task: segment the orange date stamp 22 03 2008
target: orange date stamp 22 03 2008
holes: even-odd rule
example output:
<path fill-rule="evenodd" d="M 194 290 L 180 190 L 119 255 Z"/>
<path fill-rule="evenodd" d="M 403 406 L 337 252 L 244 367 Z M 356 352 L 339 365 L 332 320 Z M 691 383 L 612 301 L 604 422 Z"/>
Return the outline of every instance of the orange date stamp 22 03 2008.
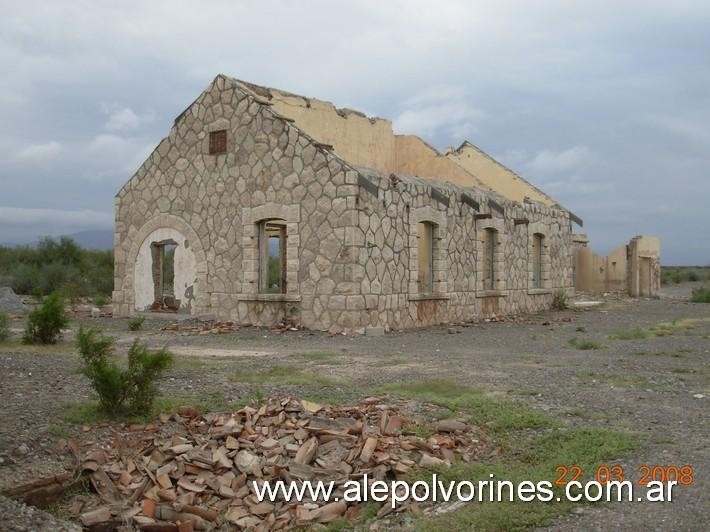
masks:
<path fill-rule="evenodd" d="M 641 465 L 637 469 L 638 478 L 634 479 L 642 486 L 646 486 L 653 481 L 666 483 L 674 481 L 685 486 L 693 484 L 693 467 L 689 465 L 678 466 L 674 465 Z M 622 482 L 628 479 L 624 467 L 620 465 L 608 465 L 602 464 L 595 470 L 595 480 L 602 484 L 615 481 Z M 579 480 L 584 474 L 584 470 L 576 465 L 567 466 L 559 465 L 554 470 L 559 474 L 554 483 L 558 486 L 564 486 L 570 482 Z"/>

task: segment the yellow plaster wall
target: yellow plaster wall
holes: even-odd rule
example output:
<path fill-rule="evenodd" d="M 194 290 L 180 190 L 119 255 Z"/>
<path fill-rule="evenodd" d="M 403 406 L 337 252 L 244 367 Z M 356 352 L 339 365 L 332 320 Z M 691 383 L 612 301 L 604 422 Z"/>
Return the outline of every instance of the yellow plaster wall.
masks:
<path fill-rule="evenodd" d="M 453 183 L 458 185 L 478 187 L 484 190 L 491 190 L 482 181 L 451 160 L 441 154 L 418 137 L 413 135 L 397 135 L 395 139 L 396 151 L 396 173 L 429 178 Z"/>
<path fill-rule="evenodd" d="M 627 244 L 619 247 L 606 256 L 599 256 L 587 247 L 581 246 L 576 248 L 575 263 L 575 281 L 576 289 L 580 291 L 598 293 L 617 291 L 627 291 L 632 297 L 645 296 L 655 297 L 660 289 L 660 241 L 657 237 L 641 236 L 636 236 Z M 648 271 L 642 272 L 643 267 Z"/>
<path fill-rule="evenodd" d="M 588 247 L 581 247 L 577 249 L 576 258 L 576 290 L 586 292 L 599 293 L 613 291 L 622 291 L 627 289 L 627 257 L 626 244 L 612 251 L 608 256 L 600 256 Z"/>
<path fill-rule="evenodd" d="M 338 109 L 330 102 L 296 95 L 270 88 L 247 85 L 261 97 L 269 101 L 276 112 L 294 121 L 297 126 L 319 142 L 332 145 L 335 153 L 351 164 L 372 168 L 385 174 L 398 173 L 435 179 L 465 186 L 472 186 L 490 190 L 483 182 L 414 135 L 394 135 L 391 121 L 380 118 L 370 118 L 356 111 L 345 109 Z"/>
<path fill-rule="evenodd" d="M 294 121 L 297 126 L 319 142 L 332 145 L 336 154 L 352 164 L 371 168 L 388 175 L 392 173 L 411 175 L 449 182 L 459 185 L 477 187 L 483 190 L 493 190 L 514 201 L 523 201 L 525 197 L 550 205 L 556 204 L 552 199 L 499 163 L 467 142 L 459 149 L 442 154 L 415 135 L 394 135 L 391 121 L 380 118 L 370 118 L 356 111 L 336 108 L 332 103 L 314 98 L 308 98 L 271 88 L 258 86 L 242 82 L 259 95 L 270 102 L 276 112 Z"/>
<path fill-rule="evenodd" d="M 294 120 L 297 126 L 319 142 L 332 145 L 335 153 L 348 162 L 357 166 L 363 166 L 375 169 L 387 175 L 393 172 L 395 167 L 395 140 L 390 120 L 378 118 L 369 118 L 357 112 L 343 109 L 339 110 L 329 102 L 288 94 L 269 88 L 272 97 L 271 102 L 275 111 L 280 114 Z"/>
<path fill-rule="evenodd" d="M 446 157 L 474 175 L 486 185 L 500 194 L 511 200 L 521 202 L 527 197 L 547 205 L 552 205 L 556 203 L 553 199 L 540 191 L 510 170 L 469 143 L 465 143 L 462 147 L 456 150 L 447 150 Z"/>

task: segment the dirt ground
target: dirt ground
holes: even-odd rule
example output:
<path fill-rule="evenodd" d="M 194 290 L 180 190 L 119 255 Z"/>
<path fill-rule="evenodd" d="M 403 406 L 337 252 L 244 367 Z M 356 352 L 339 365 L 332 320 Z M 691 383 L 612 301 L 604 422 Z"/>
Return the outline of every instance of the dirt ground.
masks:
<path fill-rule="evenodd" d="M 498 322 L 469 324 L 390 333 L 382 337 L 348 337 L 301 331 L 277 333 L 262 328 L 244 328 L 231 334 L 190 335 L 160 330 L 166 319 L 149 319 L 141 332 L 127 332 L 126 320 L 86 319 L 75 321 L 71 327 L 90 322 L 117 336 L 120 349 L 139 337 L 153 346 L 166 346 L 179 356 L 161 383 L 162 394 L 184 397 L 207 396 L 233 401 L 260 394 L 292 394 L 322 398 L 355 399 L 383 384 L 446 378 L 536 407 L 574 426 L 594 426 L 636 432 L 643 436 L 640 450 L 621 464 L 637 480 L 640 465 L 692 465 L 695 483 L 675 489 L 673 503 L 612 503 L 582 508 L 550 525 L 547 530 L 701 530 L 708 529 L 710 445 L 708 418 L 710 394 L 710 305 L 688 303 L 689 283 L 666 290 L 661 300 L 606 299 L 603 305 L 585 310 L 550 312 Z M 85 378 L 78 372 L 79 360 L 69 334 L 63 343 L 44 349 L 30 349 L 15 343 L 0 345 L 1 404 L 0 443 L 0 488 L 61 469 L 63 459 L 58 449 L 65 437 L 81 437 L 81 426 L 67 428 L 61 421 L 68 403 L 89 399 L 92 394 Z M 318 381 L 286 385 L 244 383 L 232 378 L 236 372 L 255 372 L 276 366 L 300 369 L 304 375 L 318 375 Z M 609 338 L 616 331 L 651 327 L 660 323 L 672 323 L 669 332 L 633 341 Z M 569 344 L 572 339 L 597 342 L 599 349 L 579 350 Z"/>

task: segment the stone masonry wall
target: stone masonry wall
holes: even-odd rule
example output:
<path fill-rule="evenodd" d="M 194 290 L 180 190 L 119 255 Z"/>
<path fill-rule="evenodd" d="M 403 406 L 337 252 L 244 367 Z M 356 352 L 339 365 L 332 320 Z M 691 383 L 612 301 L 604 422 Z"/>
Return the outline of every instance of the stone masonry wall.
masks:
<path fill-rule="evenodd" d="M 390 181 L 371 174 L 367 177 L 378 183 L 378 195 L 361 190 L 358 206 L 358 225 L 356 229 L 359 264 L 364 265 L 360 285 L 364 309 L 358 326 L 383 326 L 397 329 L 468 320 L 477 317 L 533 311 L 549 308 L 555 290 L 570 291 L 572 283 L 572 263 L 569 219 L 564 211 L 539 204 L 517 204 L 497 197 L 495 201 L 504 207 L 505 217 L 487 205 L 487 196 L 470 189 L 420 179 L 402 178 L 394 187 Z M 433 222 L 436 228 L 434 250 L 434 285 L 432 294 L 419 294 L 417 283 L 417 241 L 416 224 L 421 221 Z M 487 228 L 497 229 L 497 248 L 494 259 L 495 287 L 493 291 L 484 290 L 482 280 L 483 231 Z M 532 237 L 534 233 L 543 234 L 542 281 L 540 288 L 533 288 L 533 269 L 530 251 Z M 480 213 L 460 200 L 462 192 L 476 200 L 482 208 Z M 432 197 L 432 187 L 443 195 L 448 204 Z M 476 214 L 492 214 L 490 219 L 476 219 Z"/>
<path fill-rule="evenodd" d="M 177 232 L 194 257 L 196 283 L 192 288 L 191 312 L 265 326 L 286 318 L 313 329 L 355 332 L 372 325 L 396 329 L 470 319 L 493 314 L 540 310 L 550 305 L 554 288 L 571 289 L 572 271 L 569 216 L 565 211 L 536 204 L 515 204 L 496 196 L 495 201 L 504 208 L 505 216 L 488 205 L 490 195 L 471 189 L 409 177 L 394 178 L 398 183 L 371 171 L 354 168 L 294 126 L 241 83 L 219 75 L 197 100 L 177 118 L 172 130 L 116 196 L 114 315 L 125 316 L 136 312 L 136 279 L 136 262 L 140 251 L 151 244 L 150 236 L 163 227 Z M 286 221 L 286 294 L 259 293 L 258 222 L 272 217 Z M 431 294 L 417 293 L 417 222 L 430 221 L 434 226 L 433 289 Z M 482 237 L 485 227 L 496 229 L 495 291 L 484 291 L 482 283 Z M 533 233 L 543 234 L 543 288 L 533 291 L 530 244 Z M 227 153 L 209 155 L 209 132 L 227 129 Z M 478 203 L 480 212 L 460 200 L 463 192 Z"/>
<path fill-rule="evenodd" d="M 357 193 L 357 174 L 327 150 L 271 111 L 270 107 L 230 80 L 220 76 L 178 119 L 168 135 L 117 195 L 116 208 L 114 313 L 119 316 L 134 314 L 134 266 L 139 249 L 151 243 L 145 239 L 160 226 L 176 229 L 191 243 L 196 256 L 198 275 L 192 314 L 212 313 L 220 317 L 258 324 L 270 324 L 287 316 L 311 328 L 339 328 L 341 310 L 345 310 L 344 298 L 333 293 L 351 290 L 352 263 L 346 244 L 346 228 L 354 224 Z M 256 223 L 266 218 L 278 218 L 287 221 L 288 294 L 259 294 Z M 227 129 L 227 154 L 208 155 L 209 131 Z"/>

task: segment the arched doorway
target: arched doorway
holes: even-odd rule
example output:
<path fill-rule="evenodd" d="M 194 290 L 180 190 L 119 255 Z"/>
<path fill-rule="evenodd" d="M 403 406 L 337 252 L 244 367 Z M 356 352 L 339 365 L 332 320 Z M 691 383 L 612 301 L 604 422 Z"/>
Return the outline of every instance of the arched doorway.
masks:
<path fill-rule="evenodd" d="M 155 230 L 147 236 L 141 244 L 135 261 L 134 282 L 134 309 L 140 311 L 151 310 L 155 311 L 191 313 L 197 291 L 197 271 L 195 255 L 191 249 L 189 240 L 179 230 L 164 227 Z"/>

